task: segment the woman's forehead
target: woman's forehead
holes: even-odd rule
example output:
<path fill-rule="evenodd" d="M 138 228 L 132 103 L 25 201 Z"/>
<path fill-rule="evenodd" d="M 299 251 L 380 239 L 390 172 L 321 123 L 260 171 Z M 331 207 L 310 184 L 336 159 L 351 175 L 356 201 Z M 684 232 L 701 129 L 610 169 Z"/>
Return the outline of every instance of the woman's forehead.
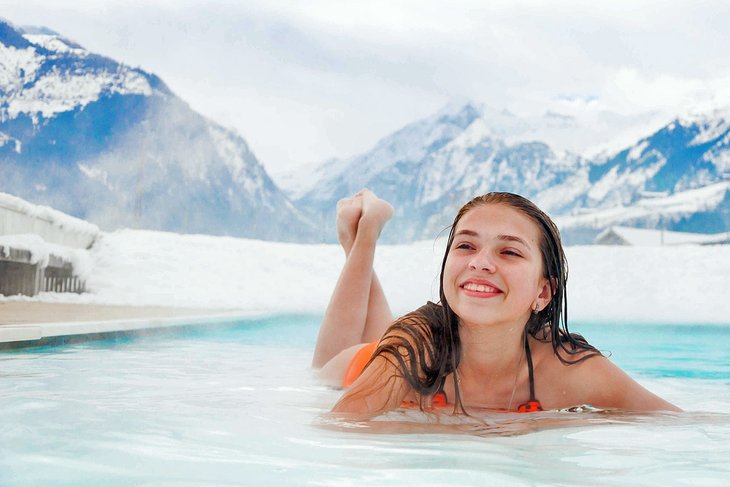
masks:
<path fill-rule="evenodd" d="M 455 231 L 457 233 L 463 230 L 468 230 L 476 233 L 480 236 L 513 235 L 534 242 L 539 242 L 539 229 L 536 223 L 528 216 L 521 211 L 505 204 L 492 203 L 488 204 L 481 204 L 469 210 L 458 222 Z"/>

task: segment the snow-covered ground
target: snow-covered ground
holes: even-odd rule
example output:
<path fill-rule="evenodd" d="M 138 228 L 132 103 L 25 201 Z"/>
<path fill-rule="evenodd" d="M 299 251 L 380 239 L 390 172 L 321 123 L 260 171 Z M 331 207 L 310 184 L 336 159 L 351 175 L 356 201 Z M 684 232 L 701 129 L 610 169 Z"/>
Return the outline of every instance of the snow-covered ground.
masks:
<path fill-rule="evenodd" d="M 45 301 L 133 305 L 158 305 L 209 308 L 232 308 L 275 313 L 290 312 L 322 313 L 325 308 L 344 259 L 342 251 L 336 245 L 303 245 L 232 238 L 133 230 L 103 233 L 92 250 L 74 252 L 75 261 L 86 277 L 89 293 L 83 295 L 47 293 L 33 299 Z M 688 246 L 665 247 L 578 246 L 566 248 L 570 267 L 568 300 L 570 322 L 623 322 L 730 323 L 730 246 Z M 429 299 L 436 300 L 438 293 L 438 273 L 444 245 L 443 241 L 422 241 L 406 245 L 383 245 L 378 249 L 375 267 L 395 313 L 407 312 Z M 36 240 L 32 247 L 37 254 L 43 251 Z M 9 237 L 0 237 L 1 245 Z M 1 299 L 31 299 L 14 297 Z"/>

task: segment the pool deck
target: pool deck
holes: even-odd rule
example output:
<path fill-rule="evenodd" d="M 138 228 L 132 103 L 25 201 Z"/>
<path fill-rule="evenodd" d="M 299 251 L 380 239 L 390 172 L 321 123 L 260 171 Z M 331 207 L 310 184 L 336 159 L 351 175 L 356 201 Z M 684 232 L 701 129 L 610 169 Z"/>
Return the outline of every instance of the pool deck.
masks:
<path fill-rule="evenodd" d="M 21 342 L 28 345 L 50 338 L 67 336 L 90 335 L 119 332 L 126 332 L 182 326 L 200 322 L 211 323 L 231 322 L 257 314 L 244 310 L 224 310 L 187 308 L 82 304 L 52 303 L 29 301 L 0 302 L 0 343 Z"/>

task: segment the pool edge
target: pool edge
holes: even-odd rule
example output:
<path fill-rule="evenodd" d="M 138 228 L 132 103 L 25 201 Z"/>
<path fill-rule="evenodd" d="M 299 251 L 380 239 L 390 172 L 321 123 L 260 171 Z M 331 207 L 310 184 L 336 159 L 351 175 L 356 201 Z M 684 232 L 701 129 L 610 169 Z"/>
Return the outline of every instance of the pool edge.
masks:
<path fill-rule="evenodd" d="M 112 335 L 129 334 L 158 330 L 166 330 L 179 327 L 223 324 L 270 314 L 264 311 L 239 311 L 234 312 L 168 317 L 157 317 L 87 321 L 47 322 L 0 325 L 0 351 L 43 346 L 58 341 L 64 342 L 63 338 L 72 338 L 76 341 L 81 341 L 102 339 Z"/>

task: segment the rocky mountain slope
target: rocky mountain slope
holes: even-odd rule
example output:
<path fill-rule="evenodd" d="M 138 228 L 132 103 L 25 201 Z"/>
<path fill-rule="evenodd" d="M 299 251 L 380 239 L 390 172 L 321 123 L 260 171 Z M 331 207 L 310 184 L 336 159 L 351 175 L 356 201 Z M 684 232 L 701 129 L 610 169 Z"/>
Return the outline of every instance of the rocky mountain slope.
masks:
<path fill-rule="evenodd" d="M 331 225 L 335 201 L 363 187 L 369 187 L 394 203 L 397 213 L 384 234 L 385 240 L 394 241 L 431 238 L 449 224 L 459 206 L 472 196 L 489 191 L 512 191 L 531 198 L 560 221 L 569 243 L 588 243 L 606 226 L 617 224 L 700 232 L 717 232 L 729 228 L 727 181 L 730 177 L 730 118 L 727 111 L 717 111 L 680 118 L 634 144 L 608 157 L 589 159 L 567 152 L 555 151 L 545 142 L 514 139 L 506 130 L 496 130 L 493 114 L 472 102 L 456 105 L 451 105 L 430 117 L 417 121 L 382 139 L 370 150 L 349 160 L 330 161 L 317 170 L 322 176 L 305 191 L 291 192 L 302 207 L 311 209 L 322 226 Z"/>
<path fill-rule="evenodd" d="M 0 189 L 40 204 L 45 204 L 110 229 L 121 227 L 149 228 L 191 233 L 223 234 L 267 239 L 312 241 L 320 234 L 309 219 L 276 186 L 242 137 L 193 111 L 155 75 L 90 52 L 66 38 L 47 29 L 21 29 L 0 18 Z"/>

